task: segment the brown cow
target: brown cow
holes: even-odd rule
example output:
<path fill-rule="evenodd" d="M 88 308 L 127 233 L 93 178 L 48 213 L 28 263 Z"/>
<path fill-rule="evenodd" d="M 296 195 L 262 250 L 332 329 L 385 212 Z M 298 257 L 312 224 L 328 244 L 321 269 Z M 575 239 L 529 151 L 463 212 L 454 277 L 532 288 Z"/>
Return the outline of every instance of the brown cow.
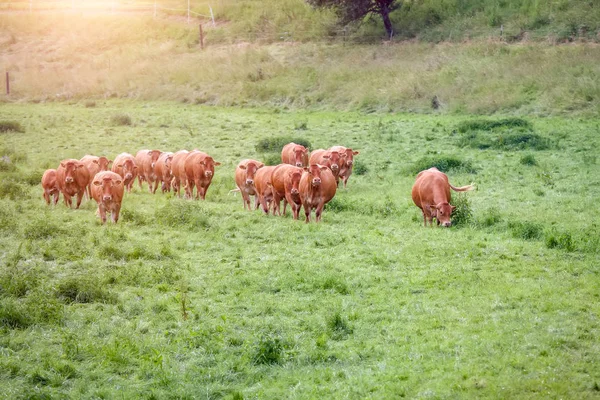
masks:
<path fill-rule="evenodd" d="M 329 150 L 319 149 L 313 151 L 310 156 L 309 165 L 313 165 L 318 164 L 326 166 L 331 170 L 337 183 L 339 179 L 338 177 L 341 167 L 345 162 L 346 154 L 345 152 L 341 153 L 336 150 Z"/>
<path fill-rule="evenodd" d="M 154 194 L 160 181 L 161 187 L 162 193 L 170 192 L 171 188 L 172 174 L 172 166 L 173 152 L 163 152 L 158 159 L 154 165 L 154 174 L 156 177 L 156 184 L 153 192 Z"/>
<path fill-rule="evenodd" d="M 277 166 L 265 166 L 257 170 L 254 180 L 256 194 L 264 212 L 268 214 L 273 202 L 273 192 L 272 188 L 271 181 L 272 174 L 276 167 Z"/>
<path fill-rule="evenodd" d="M 353 160 L 354 156 L 359 154 L 359 151 L 354 151 L 350 148 L 348 148 L 341 146 L 334 146 L 329 149 L 331 151 L 336 151 L 342 154 L 346 154 L 345 161 L 340 167 L 340 172 L 339 170 L 338 178 L 342 180 L 344 184 L 344 188 L 346 188 L 348 179 L 352 173 L 353 167 Z M 338 181 L 338 187 L 339 185 L 339 179 Z"/>
<path fill-rule="evenodd" d="M 283 147 L 281 157 L 282 163 L 287 164 L 294 165 L 298 167 L 303 167 L 308 165 L 309 157 L 309 150 L 302 145 L 291 142 Z"/>
<path fill-rule="evenodd" d="M 289 203 L 292 209 L 293 217 L 294 219 L 298 219 L 300 209 L 302 204 L 299 193 L 299 183 L 304 169 L 286 164 L 279 164 L 272 173 L 271 182 L 273 190 L 273 203 L 275 208 L 274 211 L 279 211 L 279 204 L 282 198 L 284 202 L 283 211 L 283 215 L 285 215 L 286 205 Z"/>
<path fill-rule="evenodd" d="M 111 218 L 114 223 L 118 221 L 121 204 L 124 192 L 123 178 L 119 174 L 109 171 L 103 171 L 96 174 L 92 182 L 92 196 L 98 204 L 98 212 L 101 218 L 102 224 L 106 223 L 106 213 L 107 211 L 111 213 Z"/>
<path fill-rule="evenodd" d="M 138 180 L 141 190 L 142 188 L 142 182 L 147 180 L 149 187 L 150 193 L 155 193 L 158 183 L 154 170 L 154 166 L 161 154 L 161 151 L 157 150 L 141 150 L 137 152 L 135 158 L 135 162 L 139 169 L 138 172 Z"/>
<path fill-rule="evenodd" d="M 258 161 L 249 159 L 243 159 L 238 165 L 235 172 L 235 178 L 236 184 L 241 193 L 243 202 L 244 209 L 251 210 L 250 201 L 250 196 L 255 196 L 255 209 L 257 209 L 259 200 L 254 185 L 254 178 L 258 169 L 264 167 L 264 164 Z"/>
<path fill-rule="evenodd" d="M 112 171 L 120 175 L 123 179 L 125 188 L 127 189 L 127 192 L 131 192 L 133 184 L 137 175 L 138 171 L 138 167 L 136 164 L 135 159 L 131 154 L 127 153 L 120 153 L 115 159 L 112 167 Z"/>
<path fill-rule="evenodd" d="M 190 152 L 186 150 L 181 150 L 174 153 L 171 163 L 171 169 L 173 177 L 172 182 L 172 186 L 175 194 L 181 197 L 181 187 L 185 188 L 187 185 L 187 177 L 185 171 L 185 161 L 188 156 Z"/>
<path fill-rule="evenodd" d="M 109 164 L 113 161 L 103 156 L 98 157 L 91 155 L 86 155 L 79 160 L 85 165 L 89 172 L 90 176 L 90 181 L 88 185 L 86 194 L 89 199 L 91 199 L 91 187 L 92 181 L 95 175 L 99 172 L 103 171 L 107 171 Z"/>
<path fill-rule="evenodd" d="M 194 186 L 197 187 L 196 199 L 201 198 L 203 201 L 206 197 L 206 193 L 211 183 L 214 173 L 214 167 L 221 165 L 219 162 L 215 162 L 213 158 L 207 154 L 198 150 L 194 150 L 185 158 L 184 168 L 187 180 L 186 191 L 186 196 L 193 199 Z"/>
<path fill-rule="evenodd" d="M 306 218 L 305 222 L 308 223 L 312 209 L 316 209 L 315 215 L 317 223 L 320 221 L 322 212 L 324 205 L 328 202 L 335 196 L 337 185 L 334 177 L 331 171 L 328 167 L 317 164 L 304 168 L 304 172 L 301 178 L 299 186 L 300 197 L 304 208 Z"/>
<path fill-rule="evenodd" d="M 83 163 L 75 159 L 67 159 L 62 161 L 57 169 L 56 175 L 57 177 L 57 185 L 63 196 L 66 206 L 71 208 L 72 204 L 71 196 L 77 195 L 77 201 L 76 208 L 79 208 L 85 191 L 89 182 L 89 172 Z"/>
<path fill-rule="evenodd" d="M 43 190 L 44 191 L 43 196 L 48 206 L 51 201 L 50 196 L 53 196 L 53 204 L 56 205 L 59 199 L 60 190 L 57 185 L 57 177 L 55 169 L 48 169 L 43 174 L 41 182 Z"/>
<path fill-rule="evenodd" d="M 437 224 L 446 227 L 451 227 L 450 215 L 456 207 L 449 204 L 451 200 L 451 194 L 450 189 L 460 192 L 474 190 L 474 185 L 469 185 L 461 187 L 455 187 L 449 183 L 447 175 L 440 171 L 436 167 L 431 168 L 420 172 L 417 176 L 416 181 L 412 189 L 412 197 L 415 205 L 422 210 L 424 221 L 424 225 L 427 226 L 427 220 L 433 225 L 433 218 L 436 218 Z"/>

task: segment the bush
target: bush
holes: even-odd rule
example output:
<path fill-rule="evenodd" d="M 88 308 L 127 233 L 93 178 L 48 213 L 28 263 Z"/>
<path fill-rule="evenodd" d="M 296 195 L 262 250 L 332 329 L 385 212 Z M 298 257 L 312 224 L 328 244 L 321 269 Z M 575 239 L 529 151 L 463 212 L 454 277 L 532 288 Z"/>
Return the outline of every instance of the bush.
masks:
<path fill-rule="evenodd" d="M 4 121 L 0 121 L 0 133 L 11 132 L 18 132 L 23 133 L 24 129 L 19 122 L 15 121 L 11 121 L 3 120 Z"/>
<path fill-rule="evenodd" d="M 472 219 L 472 212 L 468 195 L 461 193 L 453 198 L 452 204 L 456 207 L 451 216 L 452 226 L 464 226 L 470 223 Z"/>
<path fill-rule="evenodd" d="M 291 142 L 302 145 L 309 149 L 311 148 L 311 144 L 308 140 L 300 138 L 289 137 L 277 137 L 261 139 L 256 146 L 256 150 L 259 152 L 277 152 L 281 153 L 283 147 L 287 144 Z"/>
<path fill-rule="evenodd" d="M 541 225 L 535 223 L 529 222 L 509 222 L 508 226 L 512 233 L 513 237 L 522 239 L 527 240 L 536 240 L 541 238 L 543 229 Z"/>
<path fill-rule="evenodd" d="M 130 116 L 126 114 L 116 114 L 111 117 L 111 121 L 112 125 L 119 126 L 131 126 L 132 124 L 132 120 Z"/>
<path fill-rule="evenodd" d="M 472 165 L 471 161 L 464 161 L 456 157 L 450 156 L 427 156 L 418 160 L 408 171 L 412 174 L 417 174 L 422 171 L 430 168 L 435 167 L 442 172 L 447 173 L 451 171 L 458 172 L 475 173 L 476 169 Z"/>
<path fill-rule="evenodd" d="M 532 154 L 528 154 L 521 157 L 520 162 L 523 165 L 532 166 L 536 166 L 537 164 L 537 162 L 535 158 Z"/>

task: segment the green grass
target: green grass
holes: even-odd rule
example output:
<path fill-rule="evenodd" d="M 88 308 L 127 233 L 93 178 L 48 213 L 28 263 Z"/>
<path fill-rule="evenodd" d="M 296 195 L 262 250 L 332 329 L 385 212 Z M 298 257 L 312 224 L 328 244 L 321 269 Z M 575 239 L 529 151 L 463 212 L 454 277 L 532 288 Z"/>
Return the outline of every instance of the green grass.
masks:
<path fill-rule="evenodd" d="M 520 161 L 531 152 L 457 147 L 456 127 L 466 116 L 309 111 L 207 107 L 186 103 L 96 99 L 94 108 L 80 101 L 39 104 L 2 104 L 0 118 L 19 121 L 25 132 L 0 136 L 0 157 L 10 153 L 15 170 L 0 172 L 0 180 L 14 182 L 0 201 L 0 398 L 144 398 L 420 398 L 597 398 L 600 379 L 598 335 L 600 327 L 598 258 L 600 254 L 599 228 L 597 223 L 600 167 L 593 161 L 599 145 L 597 119 L 528 117 L 537 134 L 559 140 L 559 147 L 535 151 L 535 164 Z M 169 150 L 198 147 L 220 162 L 205 202 L 187 201 L 137 188 L 125 195 L 120 223 L 101 225 L 93 202 L 84 201 L 80 210 L 45 206 L 40 185 L 28 179 L 64 159 L 90 154 L 114 155 L 146 148 Z M 359 151 L 356 165 L 364 165 L 326 208 L 320 225 L 243 210 L 240 196 L 233 194 L 235 165 L 243 158 L 262 159 L 255 145 L 265 139 L 297 134 L 298 120 L 306 127 L 300 134 L 316 148 L 342 144 Z M 423 227 L 421 213 L 409 197 L 415 174 L 405 173 L 421 159 L 451 157 L 470 162 L 475 171 L 448 170 L 453 185 L 477 184 L 477 190 L 453 197 L 461 209 L 459 226 L 447 229 Z M 110 125 L 110 117 L 125 112 L 136 123 L 129 126 Z"/>

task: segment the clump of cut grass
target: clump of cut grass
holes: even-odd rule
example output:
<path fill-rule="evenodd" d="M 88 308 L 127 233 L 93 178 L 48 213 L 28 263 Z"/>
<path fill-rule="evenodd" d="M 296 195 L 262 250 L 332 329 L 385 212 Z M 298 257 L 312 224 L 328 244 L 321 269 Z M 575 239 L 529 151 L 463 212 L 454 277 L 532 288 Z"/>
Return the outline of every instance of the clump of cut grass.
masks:
<path fill-rule="evenodd" d="M 256 146 L 256 150 L 259 152 L 281 152 L 282 148 L 287 144 L 293 142 L 302 145 L 310 150 L 311 146 L 309 141 L 305 139 L 301 138 L 285 136 L 286 137 L 277 137 L 261 139 Z"/>
<path fill-rule="evenodd" d="M 508 226 L 512 233 L 513 237 L 522 239 L 527 240 L 537 240 L 541 238 L 543 231 L 542 225 L 535 223 L 531 222 L 511 221 Z"/>
<path fill-rule="evenodd" d="M 512 128 L 519 127 L 531 130 L 532 126 L 530 122 L 521 118 L 508 118 L 497 120 L 479 119 L 460 122 L 457 126 L 457 130 L 461 133 L 465 133 L 475 131 L 490 131 L 502 128 Z"/>
<path fill-rule="evenodd" d="M 20 123 L 16 121 L 12 121 L 4 120 L 0 122 L 0 133 L 12 132 L 16 132 L 23 133 L 24 129 Z"/>
<path fill-rule="evenodd" d="M 99 283 L 97 277 L 87 276 L 73 276 L 65 279 L 58 284 L 56 291 L 56 297 L 63 302 L 68 304 L 73 303 L 92 303 L 96 302 L 103 303 L 114 303 L 116 300 L 115 296 L 105 289 Z"/>
<path fill-rule="evenodd" d="M 523 156 L 522 156 L 520 160 L 520 163 L 523 165 L 532 166 L 536 166 L 537 164 L 537 162 L 533 154 L 527 154 Z"/>
<path fill-rule="evenodd" d="M 112 116 L 110 120 L 112 125 L 117 126 L 130 126 L 132 125 L 132 121 L 131 117 L 127 114 L 125 114 L 120 113 Z"/>
<path fill-rule="evenodd" d="M 410 174 L 417 174 L 420 172 L 428 169 L 434 167 L 444 173 L 455 172 L 476 173 L 476 170 L 470 161 L 466 161 L 454 156 L 441 156 L 427 156 L 417 160 L 409 170 Z"/>
<path fill-rule="evenodd" d="M 252 362 L 259 365 L 262 364 L 272 365 L 281 363 L 283 361 L 283 357 L 285 346 L 284 342 L 280 337 L 273 335 L 263 335 L 256 346 L 254 353 L 252 356 Z"/>
<path fill-rule="evenodd" d="M 453 197 L 452 201 L 452 205 L 456 207 L 452 213 L 451 220 L 452 218 L 452 226 L 461 227 L 465 226 L 471 223 L 473 216 L 469 198 L 467 194 L 463 193 L 459 193 Z"/>

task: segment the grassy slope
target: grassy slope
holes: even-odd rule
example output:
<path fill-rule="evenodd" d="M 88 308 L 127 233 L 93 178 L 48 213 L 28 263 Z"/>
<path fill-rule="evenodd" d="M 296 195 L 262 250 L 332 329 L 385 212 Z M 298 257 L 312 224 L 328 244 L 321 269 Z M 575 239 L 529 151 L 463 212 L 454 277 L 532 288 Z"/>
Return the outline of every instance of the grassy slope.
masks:
<path fill-rule="evenodd" d="M 49 394 L 76 397 L 155 397 L 334 398 L 446 397 L 509 398 L 594 398 L 598 396 L 599 319 L 598 228 L 592 217 L 598 213 L 597 119 L 531 119 L 536 132 L 553 140 L 556 147 L 542 151 L 501 151 L 458 148 L 456 128 L 465 116 L 371 115 L 324 112 L 281 112 L 203 107 L 172 103 L 112 101 L 86 109 L 82 103 L 1 106 L 0 119 L 19 120 L 27 132 L 1 134 L 2 151 L 18 162 L 19 175 L 3 172 L 2 196 L 16 194 L 16 199 L 0 198 L 0 262 L 0 295 L 3 330 L 0 341 L 0 384 L 3 398 Z M 137 190 L 125 198 L 122 220 L 117 226 L 99 226 L 92 203 L 85 203 L 81 211 L 44 207 L 37 180 L 44 168 L 55 166 L 60 159 L 89 153 L 110 155 L 149 147 L 170 150 L 199 147 L 222 162 L 205 202 L 188 202 Z M 317 148 L 342 143 L 362 151 L 358 158 L 369 170 L 365 175 L 351 177 L 348 190 L 340 190 L 319 226 L 242 210 L 241 199 L 230 194 L 235 164 L 244 157 L 264 158 L 254 150 L 258 139 L 280 135 L 302 136 Z M 473 224 L 459 229 L 425 229 L 409 195 L 414 176 L 405 171 L 423 156 L 455 155 L 477 167 L 477 174 L 450 173 L 451 182 L 460 185 L 475 181 L 479 190 L 467 194 L 474 216 Z M 544 239 L 555 231 L 571 237 L 574 249 L 547 248 Z M 133 118 L 134 126 L 110 126 L 111 116 L 125 111 Z M 532 153 L 538 166 L 522 165 L 520 159 Z M 537 232 L 539 239 L 524 240 Z"/>

